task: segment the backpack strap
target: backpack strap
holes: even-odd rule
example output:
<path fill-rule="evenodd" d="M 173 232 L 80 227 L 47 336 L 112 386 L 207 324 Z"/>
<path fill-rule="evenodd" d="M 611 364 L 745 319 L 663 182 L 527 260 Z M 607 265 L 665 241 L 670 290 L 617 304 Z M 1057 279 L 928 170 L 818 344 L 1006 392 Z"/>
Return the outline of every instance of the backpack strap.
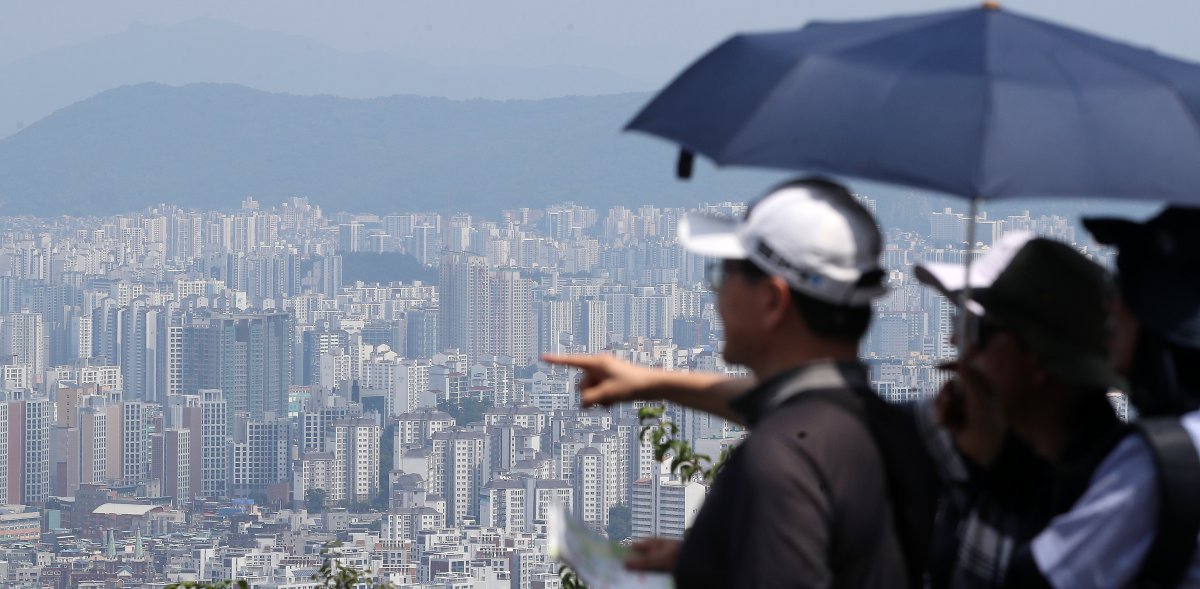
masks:
<path fill-rule="evenodd" d="M 1195 444 L 1177 416 L 1140 419 L 1135 426 L 1151 448 L 1158 472 L 1160 507 L 1158 521 L 1158 531 L 1139 574 L 1140 585 L 1146 587 L 1167 588 L 1177 586 L 1182 579 L 1194 557 L 1200 532 L 1200 467 L 1200 459 Z"/>
<path fill-rule="evenodd" d="M 935 469 L 925 452 L 915 451 L 923 446 L 914 419 L 879 398 L 872 389 L 851 388 L 811 389 L 788 399 L 785 404 L 800 402 L 823 402 L 838 407 L 853 416 L 865 426 L 882 459 L 894 524 L 908 573 L 908 587 L 924 587 L 925 572 L 929 562 L 933 523 L 937 499 L 941 494 Z"/>

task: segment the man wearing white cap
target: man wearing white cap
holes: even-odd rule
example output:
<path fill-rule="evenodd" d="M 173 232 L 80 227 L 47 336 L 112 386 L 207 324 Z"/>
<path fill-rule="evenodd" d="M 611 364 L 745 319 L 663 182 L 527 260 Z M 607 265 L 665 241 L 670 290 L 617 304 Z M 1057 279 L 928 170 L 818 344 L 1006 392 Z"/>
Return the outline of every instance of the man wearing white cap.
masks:
<path fill-rule="evenodd" d="M 959 302 L 966 286 L 972 289 L 968 306 L 974 328 L 958 344 L 967 351 L 956 367 L 962 386 L 948 385 L 937 398 L 941 421 L 953 438 L 963 464 L 942 504 L 940 540 L 931 560 L 932 587 L 1040 587 L 1030 575 L 1030 542 L 1057 515 L 1066 511 L 1085 492 L 1090 476 L 1125 433 L 1105 394 L 1125 384 L 1110 362 L 1111 286 L 1106 271 L 1066 244 L 1025 234 L 1010 234 L 974 263 L 968 281 L 960 264 L 918 264 L 915 277 Z M 1085 586 L 1082 575 L 1066 587 Z M 953 470 L 949 462 L 938 460 L 945 473 Z"/>
<path fill-rule="evenodd" d="M 857 360 L 858 343 L 870 324 L 870 302 L 885 291 L 879 260 L 882 239 L 874 219 L 843 187 L 816 179 L 783 184 L 753 205 L 743 221 L 690 215 L 679 227 L 680 243 L 691 252 L 715 259 L 707 273 L 725 329 L 725 359 L 749 367 L 758 381 L 722 382 L 719 377 L 651 371 L 606 357 L 550 357 L 546 359 L 585 370 L 581 385 L 584 404 L 605 404 L 658 397 L 714 412 L 750 426 L 751 433 L 727 460 L 684 542 L 650 540 L 635 544 L 629 568 L 672 571 L 679 587 L 900 587 L 918 585 L 924 546 L 921 502 L 932 502 L 937 491 L 919 492 L 897 481 L 896 472 L 922 480 L 921 465 L 896 456 L 898 451 L 915 460 L 922 456 L 914 427 L 906 438 L 904 426 L 908 421 L 871 391 L 865 367 Z M 675 394 L 707 387 L 707 394 Z"/>

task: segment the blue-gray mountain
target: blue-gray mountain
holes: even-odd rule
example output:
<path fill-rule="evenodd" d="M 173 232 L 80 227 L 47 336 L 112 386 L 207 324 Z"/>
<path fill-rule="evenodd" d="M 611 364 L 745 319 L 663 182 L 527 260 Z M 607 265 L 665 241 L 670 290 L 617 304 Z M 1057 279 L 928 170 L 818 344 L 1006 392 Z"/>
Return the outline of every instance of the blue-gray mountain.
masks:
<path fill-rule="evenodd" d="M 569 65 L 523 68 L 481 65 L 449 65 L 424 62 L 410 57 L 381 53 L 346 53 L 305 37 L 247 28 L 219 20 L 197 19 L 171 25 L 135 25 L 126 31 L 34 55 L 0 66 L 0 137 L 7 136 L 65 106 L 118 86 L 153 82 L 175 85 L 194 83 L 232 83 L 272 92 L 364 98 L 405 94 L 463 99 L 537 99 L 573 95 L 595 95 L 648 90 L 659 84 L 631 79 L 601 68 Z"/>
<path fill-rule="evenodd" d="M 464 101 L 408 96 L 368 99 L 273 94 L 238 86 L 202 84 L 179 87 L 147 84 L 117 88 L 66 108 L 0 141 L 0 214 L 98 214 L 138 210 L 160 202 L 207 208 L 233 208 L 249 194 L 268 204 L 293 196 L 307 196 L 328 210 L 387 212 L 410 210 L 464 210 L 486 213 L 572 200 L 596 206 L 649 203 L 691 205 L 703 200 L 741 198 L 758 192 L 770 182 L 766 174 L 701 172 L 700 180 L 685 184 L 673 179 L 674 149 L 662 141 L 619 133 L 623 125 L 648 98 L 644 93 L 531 101 Z"/>
<path fill-rule="evenodd" d="M 270 205 L 291 196 L 307 196 L 327 210 L 383 213 L 420 210 L 465 211 L 493 215 L 504 209 L 573 201 L 603 210 L 614 204 L 692 207 L 701 202 L 751 199 L 784 176 L 779 173 L 715 170 L 702 163 L 691 183 L 674 179 L 675 148 L 664 142 L 638 134 L 621 134 L 620 129 L 649 98 L 646 93 L 523 101 L 454 100 L 408 96 L 368 99 L 273 94 L 234 85 L 197 84 L 180 87 L 146 84 L 117 88 L 72 105 L 0 141 L 0 215 L 104 214 L 135 211 L 162 202 L 197 208 L 235 208 L 249 194 Z M 961 200 L 915 194 L 892 187 L 856 183 L 856 188 L 877 199 L 879 216 L 885 227 L 928 230 L 928 211 L 945 206 L 965 207 Z M 1072 216 L 1097 204 L 1059 200 L 1050 208 L 1043 200 L 1035 209 Z M 1030 204 L 989 203 L 993 214 L 1008 214 Z"/>

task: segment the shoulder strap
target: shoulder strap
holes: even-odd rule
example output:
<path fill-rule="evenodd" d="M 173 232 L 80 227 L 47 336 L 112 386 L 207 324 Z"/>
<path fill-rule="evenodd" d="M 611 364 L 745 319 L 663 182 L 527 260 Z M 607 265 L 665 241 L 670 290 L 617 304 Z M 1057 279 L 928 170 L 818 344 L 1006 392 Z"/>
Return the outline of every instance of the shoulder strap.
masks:
<path fill-rule="evenodd" d="M 1179 584 L 1194 556 L 1200 531 L 1200 502 L 1196 499 L 1200 494 L 1200 459 L 1195 444 L 1177 416 L 1140 419 L 1135 426 L 1151 448 L 1157 468 L 1160 491 L 1160 507 L 1157 533 L 1139 574 L 1142 586 L 1163 588 L 1174 587 Z"/>
<path fill-rule="evenodd" d="M 810 400 L 822 401 L 840 408 L 857 418 L 868 430 L 883 462 L 896 532 L 909 574 L 908 587 L 921 587 L 928 564 L 936 502 L 941 493 L 936 483 L 938 479 L 933 465 L 924 451 L 915 422 L 897 408 L 890 405 L 877 396 L 873 390 L 841 389 L 819 389 L 804 392 L 789 399 L 787 403 Z"/>
<path fill-rule="evenodd" d="M 868 426 L 868 430 L 870 424 L 864 407 L 859 399 L 847 389 L 817 389 L 806 391 L 787 400 L 789 401 L 810 400 L 820 400 L 836 406 L 851 414 Z"/>

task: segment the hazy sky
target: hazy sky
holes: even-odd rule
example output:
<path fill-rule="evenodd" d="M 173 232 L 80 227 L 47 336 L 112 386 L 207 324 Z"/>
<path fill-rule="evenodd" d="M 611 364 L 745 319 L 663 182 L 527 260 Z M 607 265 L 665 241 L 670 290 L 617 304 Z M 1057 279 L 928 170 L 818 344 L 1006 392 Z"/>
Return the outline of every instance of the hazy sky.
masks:
<path fill-rule="evenodd" d="M 200 18 L 226 21 L 245 28 L 302 36 L 346 53 L 374 52 L 433 65 L 532 67 L 557 65 L 607 68 L 632 84 L 622 89 L 656 90 L 695 58 L 733 33 L 798 27 L 812 20 L 844 20 L 967 8 L 978 4 L 925 0 L 324 0 L 0 0 L 0 71 L 13 62 L 53 64 L 51 69 L 8 67 L 21 91 L 0 97 L 0 139 L 65 105 L 116 85 L 142 82 L 132 59 L 104 56 L 102 64 L 79 58 L 91 49 L 60 52 L 64 59 L 23 60 L 40 54 L 120 34 L 140 25 L 172 25 Z M 1159 50 L 1186 59 L 1200 61 L 1200 37 L 1194 33 L 1200 18 L 1199 0 L 1013 0 L 1002 4 L 1009 9 Z M 281 66 L 308 75 L 303 63 Z"/>
<path fill-rule="evenodd" d="M 883 1 L 879 0 L 590 0 L 490 0 L 486 1 L 428 0 L 107 0 L 103 2 L 0 0 L 0 65 L 55 48 L 125 31 L 138 23 L 171 24 L 204 16 L 248 27 L 306 36 L 346 52 L 378 51 L 435 64 L 451 63 L 517 66 L 584 65 L 603 67 L 657 86 L 701 52 L 735 31 L 794 27 L 813 19 L 846 19 L 971 6 L 930 0 Z M 1200 61 L 1200 38 L 1194 32 L 1200 19 L 1200 2 L 1185 0 L 1134 2 L 1130 0 L 1020 0 L 1005 3 L 1005 7 L 1127 40 Z"/>

